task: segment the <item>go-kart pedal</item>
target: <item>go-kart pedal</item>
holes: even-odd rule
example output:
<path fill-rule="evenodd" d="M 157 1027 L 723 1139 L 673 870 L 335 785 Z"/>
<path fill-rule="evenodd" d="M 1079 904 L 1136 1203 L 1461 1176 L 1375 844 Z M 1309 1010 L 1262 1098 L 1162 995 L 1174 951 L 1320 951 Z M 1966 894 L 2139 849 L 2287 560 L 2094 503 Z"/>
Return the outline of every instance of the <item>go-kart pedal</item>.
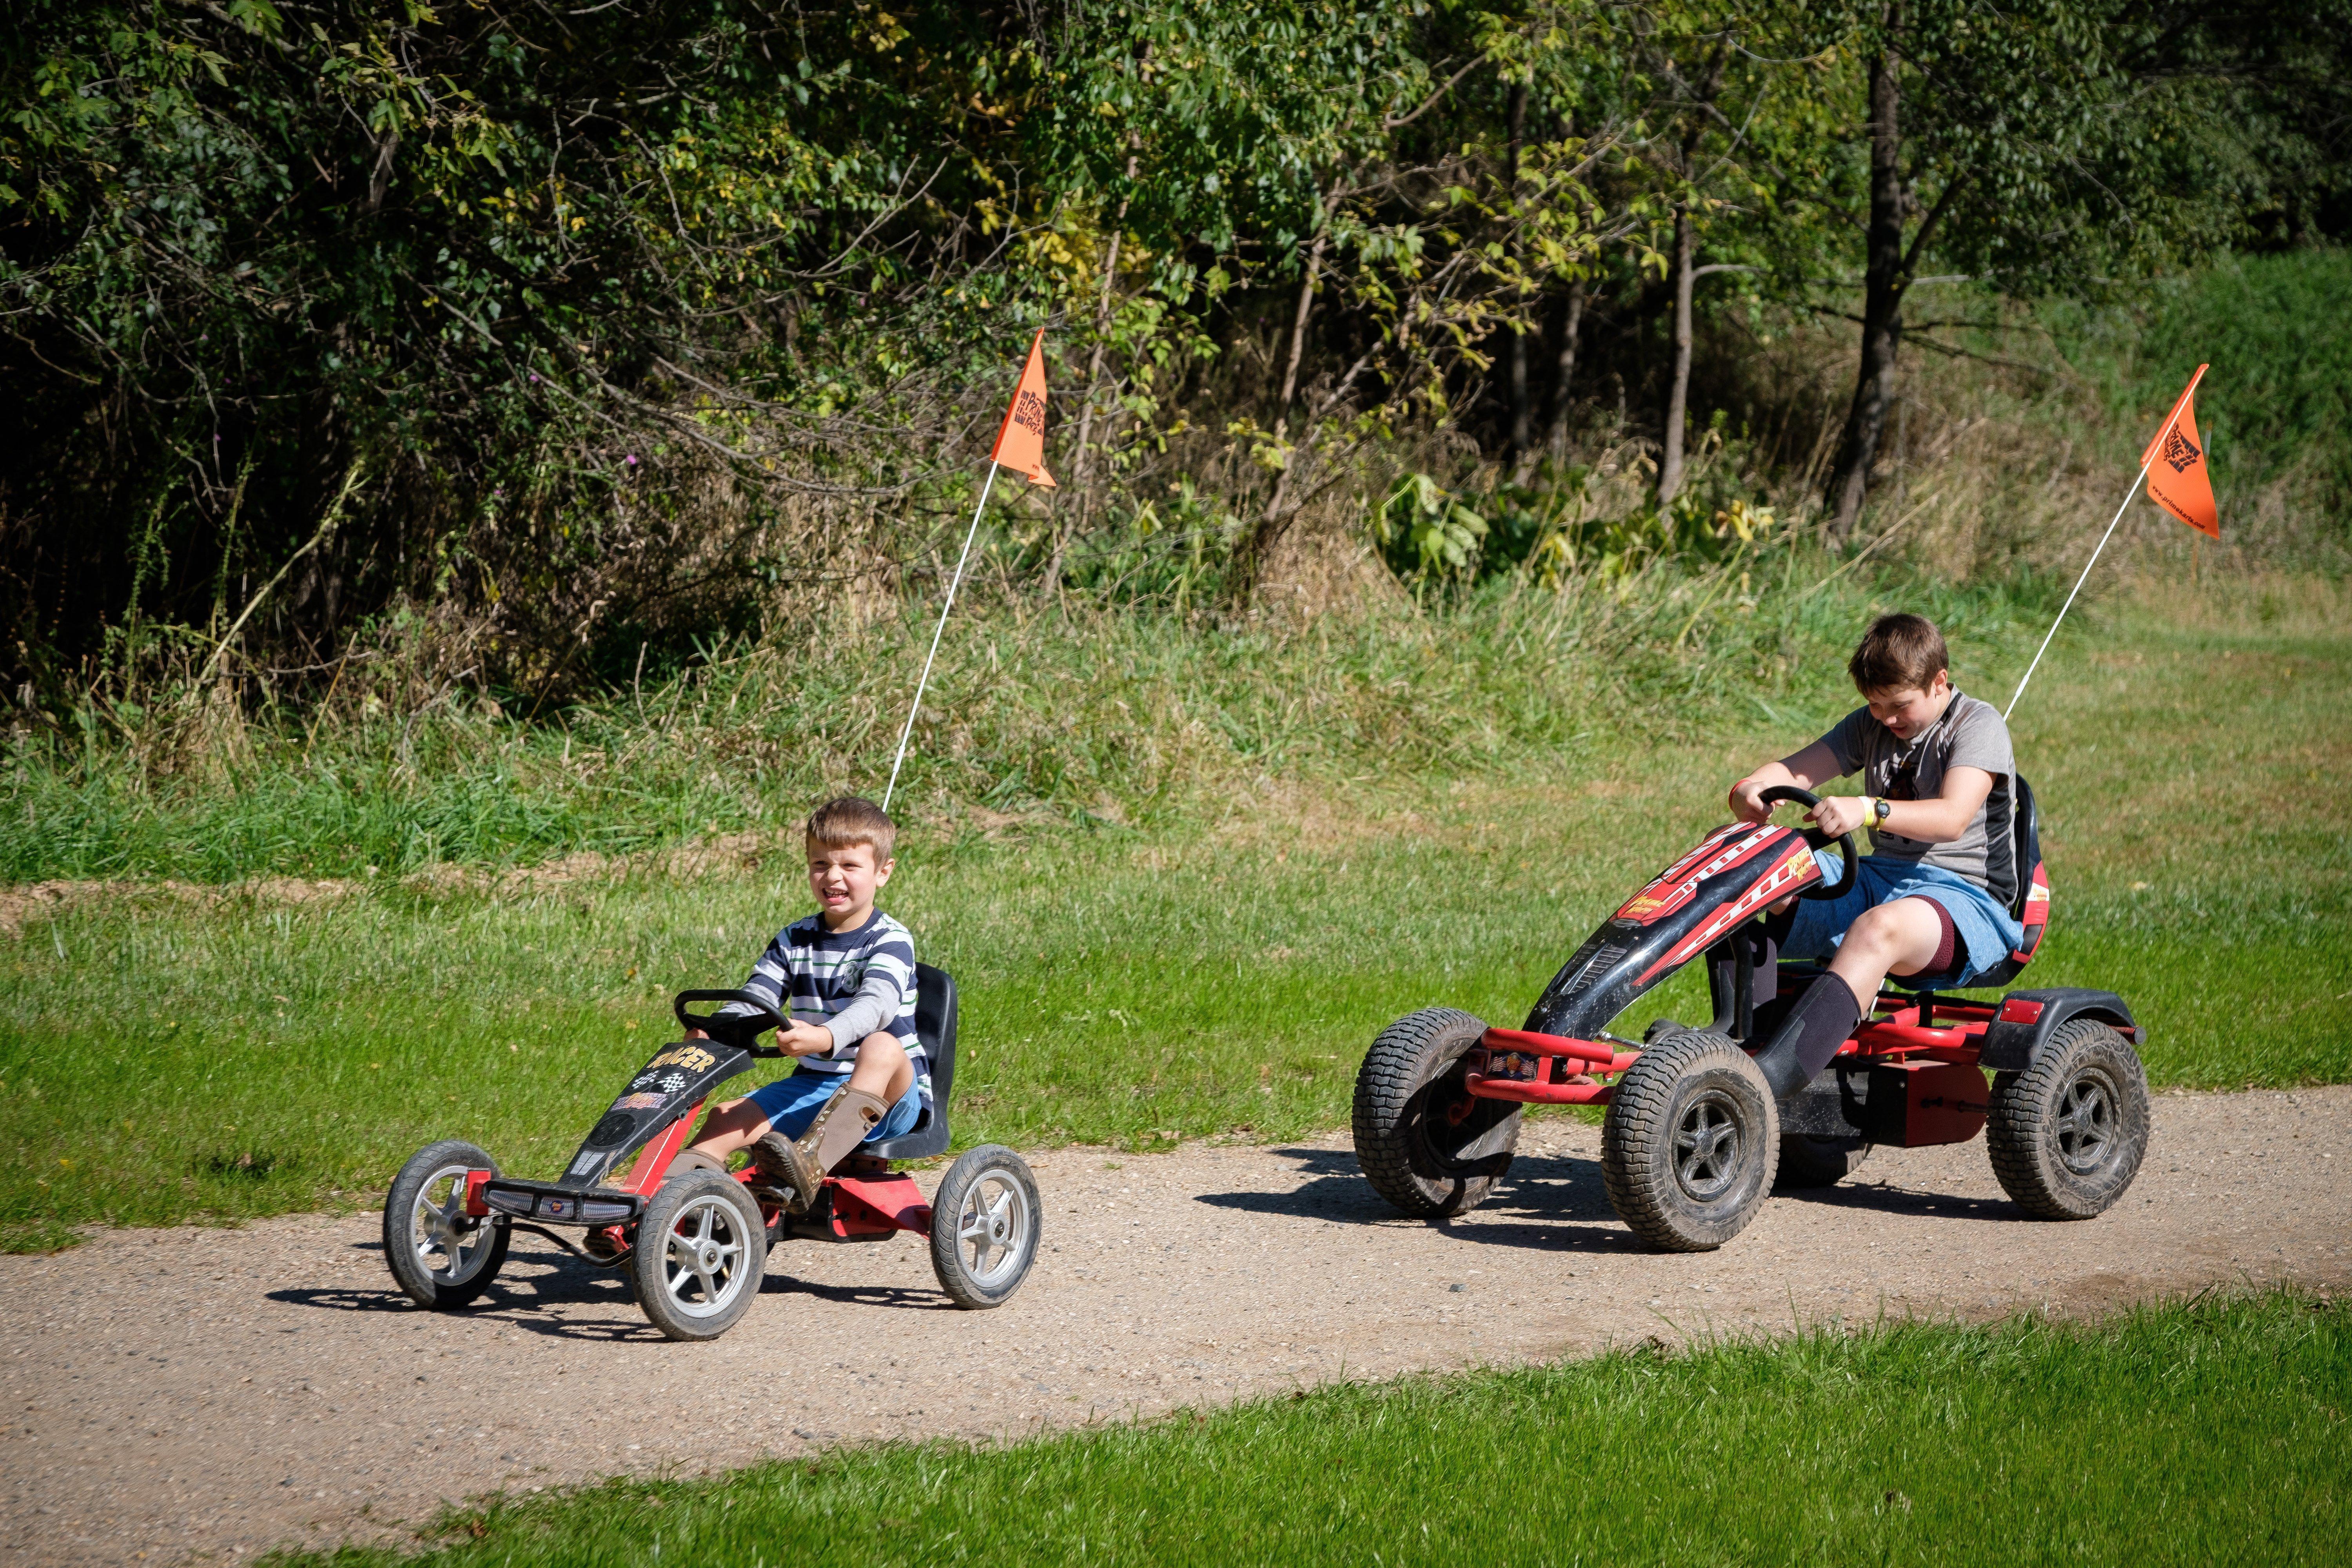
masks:
<path fill-rule="evenodd" d="M 1001 1305 L 1019 1289 L 1036 1257 L 1042 1208 L 1033 1174 L 1015 1151 L 987 1144 L 966 1151 L 942 1175 L 932 1203 L 894 1163 L 947 1154 L 956 1037 L 956 986 L 947 973 L 919 963 L 915 1027 L 931 1065 L 932 1100 L 909 1131 L 853 1150 L 830 1177 L 815 1170 L 805 1203 L 794 1180 L 818 1164 L 803 1149 L 774 1150 L 737 1173 L 685 1146 L 702 1108 L 719 1085 L 782 1050 L 757 1043 L 761 1033 L 790 1022 L 751 992 L 682 992 L 672 1008 L 692 1037 L 667 1044 L 628 1081 L 555 1182 L 505 1177 L 488 1153 L 470 1143 L 445 1140 L 414 1155 L 391 1184 L 383 1217 L 385 1258 L 402 1290 L 428 1310 L 455 1310 L 480 1297 L 499 1273 L 516 1229 L 534 1232 L 603 1266 L 623 1269 L 646 1318 L 668 1339 L 706 1342 L 728 1331 L 757 1300 L 769 1249 L 792 1239 L 877 1243 L 907 1231 L 928 1237 L 935 1276 L 955 1306 L 979 1310 Z M 744 1003 L 748 1014 L 688 1014 L 689 1004 Z M 869 1127 L 877 1106 L 857 1102 L 850 1110 Z M 548 1226 L 583 1230 L 576 1248 Z"/>

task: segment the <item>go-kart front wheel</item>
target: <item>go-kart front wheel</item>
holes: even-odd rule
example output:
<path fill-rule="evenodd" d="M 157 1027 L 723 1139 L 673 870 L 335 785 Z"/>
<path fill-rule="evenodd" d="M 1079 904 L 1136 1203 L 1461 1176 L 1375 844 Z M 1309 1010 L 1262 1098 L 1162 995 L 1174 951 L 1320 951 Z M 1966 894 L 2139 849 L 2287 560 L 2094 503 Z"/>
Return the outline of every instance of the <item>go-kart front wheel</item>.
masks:
<path fill-rule="evenodd" d="M 1481 1203 L 1509 1164 L 1522 1121 L 1517 1103 L 1474 1097 L 1467 1092 L 1465 1054 L 1479 1043 L 1486 1026 L 1475 1016 L 1450 1008 L 1429 1008 L 1398 1019 L 1379 1035 L 1360 1068 L 1354 1093 L 1351 1131 L 1360 1165 L 1373 1188 L 1400 1211 L 1413 1218 L 1439 1218 L 1465 1212 Z"/>
<path fill-rule="evenodd" d="M 467 1216 L 465 1201 L 468 1172 L 478 1169 L 499 1170 L 494 1161 L 478 1146 L 451 1139 L 430 1145 L 412 1157 L 396 1175 L 386 1196 L 383 1219 L 383 1253 L 393 1276 L 404 1292 L 427 1310 L 454 1310 L 475 1300 L 494 1280 L 507 1255 L 510 1237 L 504 1218 Z"/>
<path fill-rule="evenodd" d="M 2150 1108 L 2142 1067 L 2130 1043 L 2113 1028 L 2094 1018 L 2077 1017 L 2062 1025 L 2025 1070 L 1998 1072 L 1990 1092 L 1985 1135 L 1996 1177 L 2009 1196 L 2032 1215 L 2056 1220 L 2090 1218 L 2105 1211 L 2131 1184 L 2142 1161 L 2150 1127 Z"/>
<path fill-rule="evenodd" d="M 1007 1147 L 987 1144 L 968 1151 L 952 1164 L 934 1195 L 929 1239 L 934 1271 L 942 1289 L 960 1309 L 982 1310 L 999 1306 L 1018 1289 L 1034 1259 L 1039 1239 L 1042 1206 L 1034 1176 L 1023 1158 Z"/>
<path fill-rule="evenodd" d="M 1602 1130 L 1601 1169 L 1607 1194 L 1616 1212 L 1642 1240 L 1664 1251 L 1713 1250 L 1737 1236 L 1751 1219 L 1769 1191 L 1780 1146 L 1778 1110 L 1766 1079 L 1747 1052 L 1721 1035 L 1695 1030 L 1662 1039 L 1645 1049 L 1615 1086 Z"/>
<path fill-rule="evenodd" d="M 741 1184 L 722 1173 L 697 1168 L 681 1173 L 674 1172 L 655 1193 L 640 1220 L 626 1271 L 639 1306 L 654 1327 L 673 1341 L 705 1341 L 718 1338 L 739 1321 L 759 1293 L 766 1261 L 767 1230 L 755 1201 Z"/>

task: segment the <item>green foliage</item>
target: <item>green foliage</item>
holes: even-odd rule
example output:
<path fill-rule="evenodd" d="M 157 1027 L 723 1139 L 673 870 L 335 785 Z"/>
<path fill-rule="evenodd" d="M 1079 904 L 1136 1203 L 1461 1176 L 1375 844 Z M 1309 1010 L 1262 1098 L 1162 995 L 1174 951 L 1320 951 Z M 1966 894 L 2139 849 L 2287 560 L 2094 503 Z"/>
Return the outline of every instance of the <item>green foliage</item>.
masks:
<path fill-rule="evenodd" d="M 1425 473 L 1407 474 L 1373 515 L 1371 536 L 1392 569 L 1402 577 L 1424 580 L 1467 572 L 1474 567 L 1489 528 L 1485 519 Z"/>
<path fill-rule="evenodd" d="M 2315 1561 L 2331 1557 L 2352 1512 L 2339 1479 L 2352 1456 L 2342 1411 L 2352 1394 L 2352 1315 L 2340 1301 L 2279 1290 L 2137 1309 L 2089 1326 L 2028 1317 L 1986 1326 L 1884 1321 L 1853 1332 L 1819 1325 L 1783 1338 L 1705 1341 L 1677 1354 L 1619 1350 L 1586 1361 L 1321 1388 L 1008 1445 L 877 1443 L 698 1480 L 618 1479 L 563 1495 L 451 1510 L 422 1558 L 371 1547 L 288 1559 L 297 1563 L 590 1564 L 755 1561 L 776 1548 L 872 1562 L 1197 1563 L 1202 1561 L 1862 1563 Z M 1530 1488 L 1529 1471 L 1606 1479 Z"/>
<path fill-rule="evenodd" d="M 1652 328 L 1675 211 L 1688 213 L 1717 276 L 1700 307 L 1748 316 L 1839 308 L 1861 173 L 1856 96 L 1880 8 L 1541 4 L 1485 11 L 1316 0 L 1240 5 L 774 11 L 758 0 L 539 10 L 28 0 L 1 18 L 0 370 L 15 395 L 0 416 L 0 601 L 14 684 L 59 716 L 89 691 L 145 703 L 173 668 L 134 627 L 161 627 L 251 711 L 277 693 L 318 700 L 401 611 L 428 626 L 438 660 L 539 710 L 783 617 L 839 591 L 918 584 L 961 508 L 1019 340 L 1050 324 L 1066 499 L 1007 565 L 1025 586 L 1158 583 L 1148 594 L 1247 595 L 1273 539 L 1333 486 L 1412 468 L 1446 491 L 1489 487 L 1408 455 L 1430 433 L 1494 445 L 1496 345 L 1549 330 L 1567 288 L 1587 289 L 1620 358 Z M 1918 194 L 1962 195 L 1918 262 L 2047 289 L 2322 226 L 2341 182 L 2339 28 L 2264 6 L 2235 18 L 2050 1 L 1995 14 L 1940 2 L 1902 10 Z M 1468 566 L 1466 530 L 1405 509 L 1401 560 L 1412 573 Z M 1151 517 L 1186 480 L 1221 523 L 1159 531 Z M 1507 527 L 1476 554 L 1515 561 L 1539 541 Z M 1583 384 L 1553 387 L 1563 430 Z"/>

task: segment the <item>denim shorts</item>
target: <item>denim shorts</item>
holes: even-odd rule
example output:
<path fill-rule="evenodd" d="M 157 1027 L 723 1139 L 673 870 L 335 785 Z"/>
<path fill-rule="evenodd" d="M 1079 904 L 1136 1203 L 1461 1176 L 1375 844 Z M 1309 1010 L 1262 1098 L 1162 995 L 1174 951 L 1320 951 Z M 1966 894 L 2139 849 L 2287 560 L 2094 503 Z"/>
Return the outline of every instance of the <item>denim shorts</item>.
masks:
<path fill-rule="evenodd" d="M 1889 977 L 1906 989 L 1964 988 L 2002 963 L 2023 941 L 2022 926 L 1983 889 L 1946 869 L 1893 858 L 1873 855 L 1860 858 L 1855 885 L 1839 899 L 1800 899 L 1780 955 L 1792 961 L 1826 961 L 1833 952 L 1854 921 L 1869 909 L 1906 897 L 1927 898 L 1942 907 L 1952 920 L 1958 942 L 1954 963 L 1945 973 Z M 1833 883 L 1843 872 L 1843 857 L 1832 848 L 1815 851 L 1825 882 Z"/>
<path fill-rule="evenodd" d="M 766 1085 L 747 1097 L 761 1110 L 773 1131 L 791 1140 L 803 1135 L 824 1105 L 849 1083 L 849 1075 L 801 1070 Z M 903 1135 L 916 1127 L 924 1105 L 919 1076 L 914 1085 L 895 1103 L 863 1140 L 871 1142 Z"/>

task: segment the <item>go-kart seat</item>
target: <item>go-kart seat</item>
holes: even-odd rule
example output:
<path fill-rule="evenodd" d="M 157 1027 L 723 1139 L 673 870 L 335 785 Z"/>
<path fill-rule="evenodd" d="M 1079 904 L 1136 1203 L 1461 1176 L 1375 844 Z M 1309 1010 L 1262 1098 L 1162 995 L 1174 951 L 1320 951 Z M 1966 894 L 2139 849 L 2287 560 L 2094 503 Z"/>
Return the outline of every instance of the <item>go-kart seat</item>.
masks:
<path fill-rule="evenodd" d="M 912 1130 L 898 1137 L 866 1145 L 860 1152 L 888 1160 L 913 1160 L 946 1153 L 950 1144 L 947 1111 L 953 1073 L 957 1025 L 957 995 L 954 982 L 946 972 L 926 964 L 916 964 L 917 991 L 916 1031 L 929 1060 L 932 1088 L 931 1100 Z"/>

